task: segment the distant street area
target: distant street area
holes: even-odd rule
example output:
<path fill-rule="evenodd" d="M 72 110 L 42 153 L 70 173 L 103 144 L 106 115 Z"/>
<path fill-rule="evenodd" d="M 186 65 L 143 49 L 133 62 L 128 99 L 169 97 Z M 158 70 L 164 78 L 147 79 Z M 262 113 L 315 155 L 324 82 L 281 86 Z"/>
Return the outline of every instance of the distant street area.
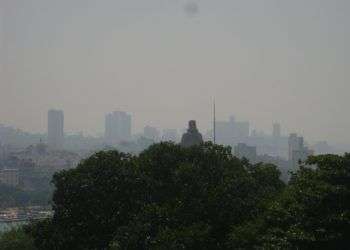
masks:
<path fill-rule="evenodd" d="M 40 206 L 34 206 L 30 207 L 17 207 L 0 210 L 0 232 L 3 232 L 15 227 L 22 225 L 30 221 L 44 219 L 49 217 L 52 216 L 52 211 L 50 207 Z"/>

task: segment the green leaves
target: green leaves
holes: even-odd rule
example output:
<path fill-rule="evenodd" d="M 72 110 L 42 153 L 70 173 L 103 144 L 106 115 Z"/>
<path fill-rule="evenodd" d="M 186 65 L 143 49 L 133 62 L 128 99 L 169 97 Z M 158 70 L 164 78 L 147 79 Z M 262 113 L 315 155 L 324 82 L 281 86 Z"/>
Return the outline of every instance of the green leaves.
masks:
<path fill-rule="evenodd" d="M 264 246 L 270 248 L 278 248 L 313 249 L 321 247 L 324 249 L 346 249 L 350 242 L 350 200 L 349 177 L 350 166 L 349 155 L 343 156 L 326 155 L 310 157 L 307 163 L 311 165 L 301 167 L 292 177 L 291 181 L 282 194 L 276 201 L 272 203 L 256 222 L 255 226 L 261 230 L 254 236 L 260 243 L 254 246 Z"/>
<path fill-rule="evenodd" d="M 33 238 L 26 234 L 22 228 L 18 228 L 20 229 L 12 229 L 11 231 L 1 234 L 0 235 L 0 250 L 33 250 L 37 249 L 34 246 Z"/>
<path fill-rule="evenodd" d="M 75 249 L 95 249 L 106 248 L 114 237 L 118 227 L 127 225 L 130 219 L 134 216 L 140 205 L 143 196 L 142 187 L 133 156 L 112 151 L 98 153 L 80 163 L 76 169 L 60 172 L 54 176 L 53 181 L 56 187 L 53 198 L 54 205 L 53 208 L 55 212 L 52 222 L 56 230 L 62 235 L 61 238 L 66 240 L 66 244 Z"/>
<path fill-rule="evenodd" d="M 242 226 L 250 224 L 264 212 L 267 206 L 283 189 L 284 185 L 279 179 L 280 172 L 274 166 L 263 164 L 253 165 L 232 156 L 230 148 L 208 143 L 188 148 L 184 148 L 171 143 L 154 144 L 137 157 L 115 151 L 100 152 L 81 162 L 76 169 L 60 172 L 54 176 L 53 182 L 56 187 L 53 198 L 54 216 L 51 220 L 33 225 L 32 231 L 38 249 L 167 249 L 232 249 L 239 240 L 237 233 L 248 236 L 248 231 Z M 55 246 L 48 246 L 49 242 L 56 242 Z M 257 227 L 256 233 L 260 232 L 260 227 Z M 248 237 L 253 239 L 255 233 Z"/>

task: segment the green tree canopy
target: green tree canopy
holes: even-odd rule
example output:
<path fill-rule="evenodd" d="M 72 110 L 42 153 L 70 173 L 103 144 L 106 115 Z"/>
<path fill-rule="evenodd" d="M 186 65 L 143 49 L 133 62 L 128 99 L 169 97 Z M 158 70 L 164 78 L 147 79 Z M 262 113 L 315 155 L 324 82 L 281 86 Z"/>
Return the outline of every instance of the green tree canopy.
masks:
<path fill-rule="evenodd" d="M 350 154 L 344 156 L 328 155 L 310 157 L 305 166 L 292 175 L 291 181 L 284 191 L 275 201 L 271 202 L 266 211 L 257 219 L 240 227 L 235 227 L 231 235 L 231 243 L 242 248 L 256 248 L 261 247 L 269 249 L 348 249 L 350 242 Z"/>
<path fill-rule="evenodd" d="M 53 198 L 54 217 L 50 220 L 32 226 L 31 232 L 39 249 L 186 249 L 226 249 L 230 247 L 227 243 L 233 226 L 243 225 L 257 217 L 264 209 L 267 203 L 281 191 L 284 185 L 279 179 L 279 173 L 275 166 L 263 164 L 251 165 L 232 156 L 230 148 L 207 143 L 202 145 L 186 148 L 170 143 L 154 144 L 137 157 L 115 151 L 100 152 L 81 162 L 77 168 L 61 172 L 54 176 L 53 181 L 56 188 Z"/>
<path fill-rule="evenodd" d="M 7 232 L 0 234 L 0 250 L 37 250 L 34 246 L 33 238 L 26 234 L 22 228 L 17 228 L 19 229 L 13 229 Z"/>

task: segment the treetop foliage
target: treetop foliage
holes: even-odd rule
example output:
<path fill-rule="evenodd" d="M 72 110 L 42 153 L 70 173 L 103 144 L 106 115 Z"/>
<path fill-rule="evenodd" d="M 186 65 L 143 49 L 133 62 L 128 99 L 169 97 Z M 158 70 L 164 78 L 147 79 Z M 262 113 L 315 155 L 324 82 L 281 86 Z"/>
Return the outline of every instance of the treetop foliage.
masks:
<path fill-rule="evenodd" d="M 280 179 L 280 173 L 273 164 L 251 164 L 247 161 L 232 156 L 230 148 L 208 143 L 188 148 L 170 143 L 154 144 L 138 156 L 134 156 L 114 151 L 99 152 L 80 163 L 76 169 L 66 170 L 54 175 L 53 182 L 56 187 L 53 198 L 54 215 L 52 219 L 32 224 L 25 231 L 33 237 L 35 245 L 39 250 L 46 249 L 197 249 L 307 249 L 324 246 L 341 248 L 349 243 L 350 222 L 349 197 L 350 155 L 336 156 L 331 155 L 311 157 L 305 166 L 293 174 L 290 183 L 286 186 Z"/>

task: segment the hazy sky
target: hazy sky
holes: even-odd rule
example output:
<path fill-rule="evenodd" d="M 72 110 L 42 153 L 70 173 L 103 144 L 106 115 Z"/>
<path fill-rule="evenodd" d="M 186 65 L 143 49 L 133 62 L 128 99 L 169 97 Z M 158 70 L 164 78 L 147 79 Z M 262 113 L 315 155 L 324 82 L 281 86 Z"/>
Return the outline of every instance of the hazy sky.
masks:
<path fill-rule="evenodd" d="M 250 120 L 253 127 L 270 132 L 272 122 L 277 121 L 282 124 L 284 133 L 300 132 L 309 140 L 328 140 L 332 142 L 350 142 L 350 49 L 350 0 L 199 0 L 190 2 L 185 0 L 0 0 L 1 31 L 0 122 L 31 131 L 46 131 L 46 113 L 49 108 L 63 109 L 65 113 L 65 126 L 67 131 L 83 131 L 87 133 L 103 132 L 105 113 L 115 110 L 125 110 L 133 115 L 134 131 L 139 131 L 147 124 L 163 128 L 183 128 L 189 119 L 196 119 L 202 132 L 211 127 L 211 99 L 216 96 L 218 119 L 226 119 L 233 113 L 238 120 Z"/>

